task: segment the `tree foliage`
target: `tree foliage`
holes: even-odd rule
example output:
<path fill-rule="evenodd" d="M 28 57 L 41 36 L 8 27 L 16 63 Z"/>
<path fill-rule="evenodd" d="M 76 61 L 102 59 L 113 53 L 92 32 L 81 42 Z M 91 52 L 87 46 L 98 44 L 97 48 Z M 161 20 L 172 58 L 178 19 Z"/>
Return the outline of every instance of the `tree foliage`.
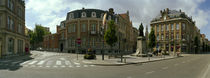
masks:
<path fill-rule="evenodd" d="M 112 20 L 108 22 L 108 28 L 105 33 L 104 38 L 104 39 L 108 45 L 112 47 L 114 43 L 118 42 L 117 41 L 117 38 L 116 33 L 115 24 L 113 20 Z"/>
<path fill-rule="evenodd" d="M 34 48 L 34 45 L 38 43 L 43 42 L 43 36 L 46 35 L 50 34 L 50 32 L 48 31 L 41 25 L 36 24 L 35 27 L 34 31 L 30 31 L 29 34 L 30 39 L 30 43 Z"/>
<path fill-rule="evenodd" d="M 156 45 L 156 38 L 154 33 L 154 29 L 152 28 L 150 33 L 149 36 L 149 48 L 151 48 L 151 49 L 155 47 Z"/>

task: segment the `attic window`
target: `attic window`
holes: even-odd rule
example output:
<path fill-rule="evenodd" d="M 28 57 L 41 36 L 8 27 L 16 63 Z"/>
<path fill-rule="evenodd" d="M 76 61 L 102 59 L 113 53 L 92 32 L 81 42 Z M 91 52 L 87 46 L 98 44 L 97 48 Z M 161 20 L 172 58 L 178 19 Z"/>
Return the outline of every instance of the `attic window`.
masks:
<path fill-rule="evenodd" d="M 82 12 L 82 17 L 86 17 L 86 13 L 84 12 Z"/>
<path fill-rule="evenodd" d="M 96 12 L 92 12 L 92 17 L 96 17 Z"/>

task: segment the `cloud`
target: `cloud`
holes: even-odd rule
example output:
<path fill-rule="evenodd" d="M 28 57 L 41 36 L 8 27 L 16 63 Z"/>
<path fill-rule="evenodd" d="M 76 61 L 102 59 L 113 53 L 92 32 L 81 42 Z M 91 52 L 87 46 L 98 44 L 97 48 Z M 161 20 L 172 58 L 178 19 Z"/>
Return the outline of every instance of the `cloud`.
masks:
<path fill-rule="evenodd" d="M 108 10 L 110 8 L 114 8 L 116 14 L 117 13 L 125 13 L 129 10 L 130 17 L 133 23 L 134 27 L 138 27 L 141 22 L 145 25 L 143 26 L 149 25 L 152 18 L 156 17 L 159 14 L 160 10 L 167 9 L 165 8 L 180 10 L 178 9 L 182 9 L 182 11 L 186 12 L 187 15 L 192 16 L 195 21 L 196 21 L 196 24 L 200 29 L 208 24 L 208 19 L 210 18 L 208 15 L 209 12 L 207 12 L 199 8 L 199 5 L 204 2 L 206 1 L 202 0 L 29 0 L 27 1 L 26 2 L 26 12 L 27 16 L 33 15 L 37 15 L 33 17 L 35 18 L 28 18 L 27 25 L 32 25 L 30 20 L 33 19 L 36 23 L 40 23 L 46 26 L 50 27 L 51 31 L 54 32 L 56 31 L 56 25 L 61 23 L 60 22 L 65 19 L 67 12 L 78 9 L 81 9 L 82 7 L 89 8 L 95 8 L 104 10 Z"/>

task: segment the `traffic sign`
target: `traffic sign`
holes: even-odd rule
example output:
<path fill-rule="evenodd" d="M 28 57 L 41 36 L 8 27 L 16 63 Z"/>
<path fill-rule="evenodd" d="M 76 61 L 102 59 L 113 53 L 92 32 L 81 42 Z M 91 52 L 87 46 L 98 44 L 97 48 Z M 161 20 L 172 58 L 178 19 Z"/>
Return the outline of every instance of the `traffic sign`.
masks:
<path fill-rule="evenodd" d="M 81 44 L 81 39 L 79 37 L 77 40 L 78 45 L 79 44 Z"/>

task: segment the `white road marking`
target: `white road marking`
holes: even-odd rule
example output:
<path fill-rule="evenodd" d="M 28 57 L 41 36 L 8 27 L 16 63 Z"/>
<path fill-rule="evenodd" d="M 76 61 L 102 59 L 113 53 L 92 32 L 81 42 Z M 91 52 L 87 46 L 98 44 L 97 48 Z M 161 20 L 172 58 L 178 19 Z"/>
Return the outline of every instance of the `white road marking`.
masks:
<path fill-rule="evenodd" d="M 19 64 L 22 65 L 23 65 L 31 61 L 26 61 L 24 62 Z"/>
<path fill-rule="evenodd" d="M 96 65 L 89 65 L 93 67 L 94 66 Z"/>
<path fill-rule="evenodd" d="M 156 71 L 151 71 L 149 72 L 144 73 L 146 74 L 151 74 L 155 72 Z"/>
<path fill-rule="evenodd" d="M 37 67 L 34 65 L 30 66 L 33 67 Z"/>
<path fill-rule="evenodd" d="M 29 63 L 31 65 L 39 61 L 33 61 Z"/>
<path fill-rule="evenodd" d="M 73 66 L 68 66 L 71 68 Z"/>
<path fill-rule="evenodd" d="M 80 65 L 80 63 L 74 62 L 75 65 Z"/>
<path fill-rule="evenodd" d="M 56 66 L 52 66 L 56 68 L 58 67 Z"/>
<path fill-rule="evenodd" d="M 182 62 L 182 63 L 186 63 L 184 62 L 186 61 Z"/>
<path fill-rule="evenodd" d="M 88 65 L 84 65 L 84 67 L 88 67 Z"/>
<path fill-rule="evenodd" d="M 48 68 L 51 66 L 46 66 Z"/>
<path fill-rule="evenodd" d="M 61 65 L 62 64 L 61 61 L 56 61 L 56 65 Z"/>
<path fill-rule="evenodd" d="M 37 65 L 41 65 L 44 64 L 45 61 L 39 61 L 41 62 L 37 63 Z"/>
<path fill-rule="evenodd" d="M 133 78 L 130 76 L 126 77 L 129 78 Z"/>
<path fill-rule="evenodd" d="M 70 61 L 65 61 L 66 66 L 67 65 L 71 65 Z"/>

